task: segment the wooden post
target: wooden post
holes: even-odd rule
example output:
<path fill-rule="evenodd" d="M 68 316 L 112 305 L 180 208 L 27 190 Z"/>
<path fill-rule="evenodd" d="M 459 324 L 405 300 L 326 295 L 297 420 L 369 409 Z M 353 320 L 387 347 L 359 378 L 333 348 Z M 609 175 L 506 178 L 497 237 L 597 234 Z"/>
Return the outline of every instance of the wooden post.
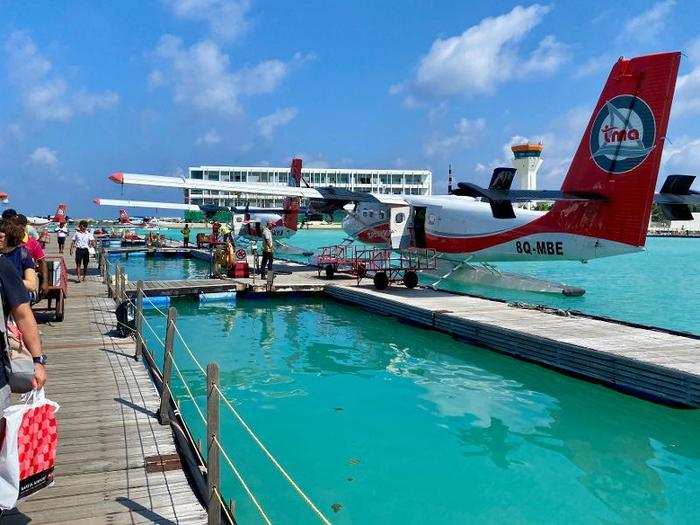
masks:
<path fill-rule="evenodd" d="M 172 369 L 174 332 L 176 315 L 176 309 L 170 306 L 168 313 L 164 350 L 163 381 L 163 386 L 161 394 L 161 402 L 159 410 L 159 421 L 162 426 L 170 423 L 169 414 L 171 399 L 169 387 L 171 382 Z"/>
<path fill-rule="evenodd" d="M 143 325 L 143 281 L 138 279 L 136 287 L 136 299 L 135 322 L 136 338 L 135 355 L 134 357 L 136 361 L 139 361 L 141 357 L 143 349 Z"/>
<path fill-rule="evenodd" d="M 119 288 L 120 282 L 120 278 L 121 266 L 117 263 L 115 270 L 114 279 L 114 283 L 113 296 L 116 302 L 118 303 L 120 299 L 120 292 Z"/>
<path fill-rule="evenodd" d="M 220 501 L 216 494 L 220 492 L 220 476 L 219 449 L 215 439 L 218 439 L 219 433 L 219 398 L 218 391 L 215 387 L 219 382 L 219 369 L 217 363 L 209 363 L 207 367 L 207 482 L 208 504 L 207 508 L 209 525 L 220 525 L 221 511 Z"/>
<path fill-rule="evenodd" d="M 126 273 L 122 267 L 120 274 L 121 279 L 120 286 L 120 291 L 124 300 L 127 298 L 126 289 L 126 277 L 127 279 Z"/>

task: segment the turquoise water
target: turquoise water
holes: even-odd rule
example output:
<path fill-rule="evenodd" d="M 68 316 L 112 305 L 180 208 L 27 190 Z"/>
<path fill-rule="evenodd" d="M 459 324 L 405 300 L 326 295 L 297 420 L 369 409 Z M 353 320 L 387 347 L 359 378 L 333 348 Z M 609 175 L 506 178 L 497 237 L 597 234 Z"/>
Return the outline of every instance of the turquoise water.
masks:
<path fill-rule="evenodd" d="M 700 509 L 700 412 L 665 408 L 517 360 L 458 342 L 449 337 L 325 299 L 262 300 L 240 299 L 235 307 L 199 307 L 195 301 L 177 301 L 178 325 L 202 363 L 218 361 L 224 391 L 280 461 L 334 523 L 386 524 L 391 523 L 695 523 Z M 275 524 L 317 523 L 222 405 L 222 440 Z M 257 514 L 222 460 L 225 495 L 236 499 L 239 523 L 258 523 Z M 193 388 L 199 407 L 205 407 L 205 383 L 179 342 L 174 355 Z M 182 412 L 199 437 L 203 432 L 191 402 L 182 401 Z M 157 333 L 164 334 L 164 321 L 154 311 L 148 316 Z M 184 395 L 178 379 L 175 391 Z M 151 335 L 149 348 L 158 348 Z"/>
<path fill-rule="evenodd" d="M 118 264 L 123 267 L 128 277 L 129 281 L 134 282 L 138 280 L 167 280 L 188 279 L 207 278 L 210 274 L 210 266 L 209 262 L 194 258 L 174 257 L 146 257 L 144 251 L 128 254 L 110 254 L 108 258 L 111 264 Z"/>

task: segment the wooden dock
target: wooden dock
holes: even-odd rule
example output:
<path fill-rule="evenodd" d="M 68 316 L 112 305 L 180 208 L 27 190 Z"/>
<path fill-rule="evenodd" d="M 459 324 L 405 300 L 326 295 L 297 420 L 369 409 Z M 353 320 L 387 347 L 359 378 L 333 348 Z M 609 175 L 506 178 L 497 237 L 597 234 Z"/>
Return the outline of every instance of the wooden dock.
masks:
<path fill-rule="evenodd" d="M 72 262 L 68 262 L 72 268 L 64 322 L 49 322 L 43 313 L 38 313 L 44 350 L 48 357 L 46 394 L 62 406 L 57 414 L 59 433 L 55 484 L 20 503 L 18 510 L 6 513 L 1 520 L 3 524 L 48 523 L 74 524 L 89 523 L 129 524 L 142 523 L 207 523 L 207 515 L 194 493 L 182 468 L 170 470 L 145 468 L 146 462 L 156 461 L 157 456 L 171 456 L 177 452 L 170 427 L 160 425 L 155 415 L 159 405 L 159 395 L 143 363 L 134 360 L 135 343 L 132 339 L 114 337 L 115 320 L 113 300 L 107 298 L 106 286 L 101 283 L 95 269 L 86 283 L 73 283 Z"/>
<path fill-rule="evenodd" d="M 510 306 L 503 302 L 427 289 L 410 290 L 396 286 L 382 292 L 367 286 L 328 285 L 324 292 L 336 299 L 456 336 L 468 343 L 494 350 L 537 363 L 645 398 L 671 404 L 692 407 L 700 407 L 700 337 L 577 315 L 558 315 L 552 312 Z"/>

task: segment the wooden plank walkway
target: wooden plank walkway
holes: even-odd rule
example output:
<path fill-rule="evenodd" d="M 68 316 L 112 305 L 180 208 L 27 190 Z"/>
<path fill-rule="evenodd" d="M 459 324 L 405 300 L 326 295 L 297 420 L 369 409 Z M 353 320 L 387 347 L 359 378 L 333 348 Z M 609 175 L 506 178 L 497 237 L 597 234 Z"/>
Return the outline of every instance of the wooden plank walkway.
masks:
<path fill-rule="evenodd" d="M 182 469 L 146 473 L 144 465 L 148 456 L 174 454 L 176 450 L 170 427 L 160 425 L 155 416 L 159 403 L 159 396 L 143 363 L 134 361 L 134 343 L 132 339 L 121 339 L 113 335 L 115 325 L 114 302 L 106 297 L 106 289 L 94 268 L 86 283 L 70 283 L 65 320 L 61 323 L 43 321 L 44 313 L 38 314 L 45 352 L 48 356 L 47 396 L 62 406 L 57 414 L 59 433 L 55 485 L 30 497 L 19 505 L 19 510 L 3 516 L 2 524 L 37 523 L 108 523 L 113 524 L 132 523 L 207 523 L 206 512 L 199 503 Z"/>

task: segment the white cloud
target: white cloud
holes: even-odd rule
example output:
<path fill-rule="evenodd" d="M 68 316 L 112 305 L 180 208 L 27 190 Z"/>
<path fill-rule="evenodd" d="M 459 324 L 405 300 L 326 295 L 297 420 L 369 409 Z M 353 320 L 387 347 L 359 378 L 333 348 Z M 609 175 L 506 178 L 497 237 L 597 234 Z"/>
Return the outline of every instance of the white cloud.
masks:
<path fill-rule="evenodd" d="M 672 118 L 681 117 L 700 113 L 700 37 L 687 45 L 687 53 L 689 61 L 693 68 L 690 72 L 684 75 L 679 75 L 676 84 L 676 89 L 672 109 Z"/>
<path fill-rule="evenodd" d="M 474 142 L 479 132 L 485 128 L 485 120 L 482 118 L 471 120 L 462 118 L 454 125 L 452 134 L 443 134 L 435 133 L 428 138 L 424 144 L 424 151 L 427 156 L 433 156 L 437 154 L 446 155 L 458 149 L 462 149 L 469 148 Z"/>
<path fill-rule="evenodd" d="M 206 145 L 211 145 L 219 143 L 222 139 L 215 129 L 211 129 L 196 140 L 196 144 L 199 145 L 205 144 Z"/>
<path fill-rule="evenodd" d="M 553 35 L 546 36 L 530 54 L 521 54 L 519 43 L 535 27 L 550 10 L 549 6 L 535 4 L 526 8 L 518 5 L 508 13 L 500 16 L 486 18 L 477 24 L 468 28 L 459 36 L 435 40 L 429 51 L 420 61 L 414 79 L 408 83 L 396 84 L 389 89 L 391 94 L 405 93 L 414 98 L 418 95 L 424 95 L 441 97 L 462 94 L 487 93 L 492 91 L 498 85 L 514 78 L 519 65 L 530 72 L 553 73 L 568 57 L 567 46 L 557 41 Z"/>
<path fill-rule="evenodd" d="M 486 166 L 485 165 L 481 163 L 477 163 L 474 168 L 474 171 L 478 173 L 484 172 L 486 170 Z"/>
<path fill-rule="evenodd" d="M 218 45 L 212 41 L 206 40 L 197 43 L 188 48 L 184 47 L 181 39 L 172 35 L 163 35 L 155 52 L 156 57 L 163 61 L 168 69 L 168 78 L 173 90 L 173 98 L 176 103 L 190 105 L 199 110 L 212 110 L 232 115 L 240 111 L 238 100 L 239 90 L 234 74 L 230 70 L 229 56 L 221 51 Z M 160 79 L 165 83 L 165 74 L 161 73 Z"/>
<path fill-rule="evenodd" d="M 165 79 L 162 71 L 157 69 L 151 71 L 148 76 L 148 85 L 149 89 L 155 89 L 165 84 Z"/>
<path fill-rule="evenodd" d="M 39 120 L 67 122 L 77 114 L 92 114 L 99 110 L 109 109 L 119 102 L 119 95 L 111 91 L 105 91 L 101 93 L 93 93 L 83 89 L 74 92 L 63 77 L 53 71 L 53 65 L 40 51 L 32 39 L 24 32 L 18 31 L 11 34 L 4 45 L 8 58 L 9 77 L 15 86 L 26 110 L 35 118 Z"/>
<path fill-rule="evenodd" d="M 667 140 L 665 144 L 662 159 L 662 168 L 669 173 L 696 174 L 700 169 L 700 138 L 693 138 L 686 136 L 682 136 L 672 141 Z"/>
<path fill-rule="evenodd" d="M 44 146 L 36 148 L 29 156 L 28 161 L 31 164 L 39 167 L 54 168 L 59 164 L 58 156 L 56 151 Z"/>
<path fill-rule="evenodd" d="M 510 166 L 513 156 L 511 146 L 527 142 L 534 143 L 541 143 L 544 147 L 542 154 L 543 163 L 538 175 L 538 189 L 549 189 L 558 188 L 561 184 L 576 150 L 580 142 L 591 114 L 591 107 L 580 106 L 572 109 L 564 114 L 561 118 L 554 121 L 550 130 L 542 133 L 534 133 L 526 136 L 520 135 L 513 135 L 502 145 L 502 157 L 485 164 L 491 168 L 490 169 L 482 164 L 483 170 L 477 168 L 476 172 L 490 171 L 497 166 Z"/>
<path fill-rule="evenodd" d="M 191 106 L 198 110 L 220 112 L 231 116 L 241 112 L 240 98 L 244 95 L 264 94 L 273 92 L 294 68 L 312 59 L 314 55 L 303 55 L 297 52 L 290 61 L 286 62 L 276 59 L 268 60 L 251 67 L 246 67 L 233 71 L 230 58 L 217 43 L 211 40 L 204 40 L 196 43 L 188 48 L 184 46 L 181 39 L 172 35 L 164 35 L 153 54 L 160 65 L 149 74 L 149 82 L 150 86 L 170 85 L 173 91 L 173 98 L 176 103 Z"/>
<path fill-rule="evenodd" d="M 201 22 L 205 22 L 213 36 L 222 40 L 233 40 L 245 32 L 249 26 L 246 16 L 250 8 L 250 2 L 246 0 L 164 0 L 165 4 L 170 8 L 175 16 L 181 19 Z"/>
<path fill-rule="evenodd" d="M 675 4 L 675 0 L 664 0 L 655 4 L 649 9 L 643 12 L 639 15 L 628 20 L 624 27 L 624 30 L 618 40 L 623 42 L 627 42 L 631 39 L 641 42 L 647 42 L 652 41 L 658 37 L 665 27 L 668 21 L 669 15 Z"/>
<path fill-rule="evenodd" d="M 260 134 L 267 140 L 271 140 L 277 129 L 288 124 L 298 115 L 298 110 L 294 107 L 285 107 L 287 108 L 280 109 L 269 115 L 257 119 L 256 123 Z"/>

